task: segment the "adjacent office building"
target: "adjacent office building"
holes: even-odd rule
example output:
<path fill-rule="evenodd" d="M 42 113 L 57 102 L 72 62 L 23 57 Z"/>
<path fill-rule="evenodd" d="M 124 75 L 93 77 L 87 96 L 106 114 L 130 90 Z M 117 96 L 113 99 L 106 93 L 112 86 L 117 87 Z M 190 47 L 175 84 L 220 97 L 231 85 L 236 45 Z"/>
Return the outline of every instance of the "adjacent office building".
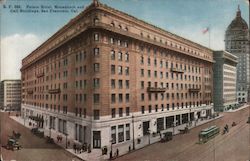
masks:
<path fill-rule="evenodd" d="M 236 94 L 237 96 L 236 89 L 236 79 L 237 75 L 236 73 L 237 57 L 230 53 L 225 51 L 214 51 L 214 58 L 215 62 L 213 70 L 214 78 L 213 83 L 214 81 L 214 93 L 213 97 L 214 109 L 216 111 L 222 111 L 227 110 L 233 108 L 237 105 L 237 101 Z"/>
<path fill-rule="evenodd" d="M 20 110 L 21 108 L 21 80 L 2 80 L 0 84 L 0 106 L 2 109 L 11 110 Z"/>
<path fill-rule="evenodd" d="M 250 88 L 250 63 L 249 42 L 249 31 L 248 26 L 246 22 L 241 16 L 241 12 L 239 6 L 237 11 L 236 16 L 232 22 L 231 22 L 226 31 L 225 38 L 225 50 L 233 54 L 238 57 L 237 72 L 237 99 L 239 103 L 243 103 L 249 101 L 250 95 L 249 96 Z"/>
<path fill-rule="evenodd" d="M 27 117 L 31 115 L 43 118 L 44 122 L 43 128 L 52 130 L 68 137 L 71 141 L 90 144 L 92 148 L 97 149 L 107 146 L 110 151 L 111 145 L 115 148 L 124 147 L 127 152 L 130 147 L 140 148 L 144 138 L 150 134 L 173 129 L 173 126 L 177 126 L 202 117 L 201 113 L 205 113 L 204 118 L 211 114 L 213 87 L 213 53 L 210 49 L 159 28 L 120 11 L 94 1 L 94 2 L 30 54 L 22 60 L 22 116 Z"/>

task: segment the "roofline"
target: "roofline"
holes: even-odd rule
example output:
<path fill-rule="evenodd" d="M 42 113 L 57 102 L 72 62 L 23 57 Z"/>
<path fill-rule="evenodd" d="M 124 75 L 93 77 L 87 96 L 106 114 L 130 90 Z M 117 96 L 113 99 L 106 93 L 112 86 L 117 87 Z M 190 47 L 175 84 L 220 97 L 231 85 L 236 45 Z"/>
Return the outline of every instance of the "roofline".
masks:
<path fill-rule="evenodd" d="M 47 44 L 58 36 L 62 33 L 73 24 L 78 20 L 84 15 L 92 9 L 96 7 L 97 9 L 100 6 L 104 8 L 109 9 L 115 12 L 117 12 L 123 15 L 138 21 L 143 23 L 150 27 L 154 27 L 153 28 L 165 33 L 166 34 L 170 35 L 168 36 L 173 36 L 178 39 L 176 40 L 182 41 L 180 40 L 186 41 L 189 43 L 197 45 L 197 46 L 207 50 L 211 52 L 213 52 L 213 50 L 209 48 L 197 43 L 190 40 L 177 35 L 161 28 L 147 22 L 137 18 L 124 12 L 120 11 L 105 4 L 98 2 L 98 4 L 95 4 L 94 1 L 81 12 L 76 16 L 73 18 L 56 32 L 34 50 L 32 52 L 22 59 L 22 61 L 29 58 L 32 55 L 36 53 L 36 51 L 40 50 L 41 49 Z"/>

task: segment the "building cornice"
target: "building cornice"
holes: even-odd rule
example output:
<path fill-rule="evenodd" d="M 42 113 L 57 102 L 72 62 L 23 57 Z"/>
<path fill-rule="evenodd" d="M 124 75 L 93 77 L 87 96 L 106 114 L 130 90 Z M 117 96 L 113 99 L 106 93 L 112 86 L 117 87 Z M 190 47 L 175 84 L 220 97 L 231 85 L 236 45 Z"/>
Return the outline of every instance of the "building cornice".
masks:
<path fill-rule="evenodd" d="M 136 18 L 132 16 L 112 8 L 106 5 L 104 5 L 100 3 L 96 4 L 92 3 L 92 4 L 87 7 L 87 8 L 74 18 L 72 19 L 65 25 L 54 34 L 30 54 L 22 60 L 22 66 L 21 71 L 34 62 L 39 59 L 43 57 L 49 53 L 62 45 L 75 37 L 81 33 L 89 28 L 91 28 L 93 22 L 85 23 L 80 21 L 83 17 L 93 10 L 100 10 L 119 17 L 124 19 L 129 22 L 138 25 L 151 31 L 182 44 L 184 44 L 202 52 L 211 53 L 212 56 L 212 50 L 201 45 L 181 37 L 164 30 L 160 28 L 143 21 Z M 188 54 L 191 56 L 196 56 L 194 55 Z M 208 61 L 210 60 L 205 59 Z"/>

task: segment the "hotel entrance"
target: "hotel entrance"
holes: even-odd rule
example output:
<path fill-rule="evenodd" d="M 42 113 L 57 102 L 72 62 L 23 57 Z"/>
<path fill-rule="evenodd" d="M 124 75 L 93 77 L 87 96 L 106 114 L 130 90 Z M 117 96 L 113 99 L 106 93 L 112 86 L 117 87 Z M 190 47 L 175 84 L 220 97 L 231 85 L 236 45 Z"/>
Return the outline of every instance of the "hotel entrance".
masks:
<path fill-rule="evenodd" d="M 99 131 L 93 131 L 93 148 L 101 148 L 101 132 Z"/>

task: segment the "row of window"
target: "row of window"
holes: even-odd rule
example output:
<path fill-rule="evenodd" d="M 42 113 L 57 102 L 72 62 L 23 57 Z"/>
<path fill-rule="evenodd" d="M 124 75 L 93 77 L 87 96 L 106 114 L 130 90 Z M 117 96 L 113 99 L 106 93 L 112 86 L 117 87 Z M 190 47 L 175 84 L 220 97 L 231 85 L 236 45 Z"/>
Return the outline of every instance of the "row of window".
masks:
<path fill-rule="evenodd" d="M 123 67 L 124 69 L 124 71 L 125 75 L 129 75 L 129 67 L 125 67 L 119 65 L 118 67 L 117 65 L 117 73 L 118 75 L 122 75 L 123 73 Z M 111 65 L 111 74 L 116 74 L 116 66 L 115 65 Z"/>
<path fill-rule="evenodd" d="M 196 67 L 184 64 L 185 65 L 181 64 L 175 63 L 175 66 L 174 63 L 171 62 L 170 66 L 171 68 L 175 68 L 186 71 L 194 73 L 199 73 L 201 72 L 201 68 L 200 67 Z M 140 60 L 140 64 L 143 65 L 144 63 L 144 56 L 141 56 Z M 155 67 L 157 67 L 158 62 L 156 58 L 155 57 L 153 62 Z M 147 65 L 150 66 L 151 64 L 151 58 L 148 58 L 147 61 Z M 164 61 L 162 60 L 160 60 L 160 67 L 163 68 Z M 169 64 L 167 60 L 165 63 L 165 68 L 168 68 L 169 66 Z"/>
<path fill-rule="evenodd" d="M 159 108 L 162 112 L 163 111 L 166 109 L 168 112 L 170 109 L 171 107 L 172 109 L 173 110 L 177 109 L 175 108 L 179 109 L 182 108 L 182 110 L 185 106 L 185 108 L 192 107 L 192 106 L 195 107 L 201 106 L 202 102 L 202 101 L 198 102 L 191 102 L 187 103 L 189 102 L 183 103 L 184 102 L 180 103 L 172 103 L 172 108 L 171 106 L 170 108 L 170 104 L 166 104 L 166 107 L 164 107 L 164 104 L 161 104 L 160 108 L 158 105 L 153 106 L 156 108 L 154 108 L 155 112 L 158 112 Z M 145 114 L 146 108 L 145 110 L 145 106 L 141 106 L 141 113 L 144 114 Z M 151 113 L 152 111 L 152 105 L 148 105 L 148 113 Z"/>
<path fill-rule="evenodd" d="M 158 100 L 158 96 L 160 96 L 160 100 L 164 100 L 164 95 L 168 101 L 170 99 L 170 95 L 172 100 L 176 98 L 179 99 L 184 99 L 184 93 L 166 93 L 166 97 L 164 93 L 158 94 L 160 93 L 155 93 L 154 96 L 154 100 L 156 101 Z M 202 98 L 202 94 L 200 93 L 201 94 L 195 93 L 185 93 L 185 99 L 200 98 L 200 99 Z M 141 101 L 145 101 L 145 94 L 143 93 L 141 93 L 141 97 L 140 99 Z M 148 93 L 148 100 L 151 101 L 152 99 L 152 95 L 153 95 L 152 93 Z"/>
<path fill-rule="evenodd" d="M 171 72 L 170 77 L 171 75 L 171 79 L 181 80 L 185 79 L 183 80 L 196 81 L 202 82 L 201 81 L 201 77 L 198 76 L 184 75 L 180 73 L 175 73 Z M 157 78 L 158 76 L 158 72 L 159 74 L 159 76 L 162 80 L 164 77 L 164 72 L 160 71 L 161 72 L 157 71 L 154 71 L 154 78 Z M 146 70 L 142 69 L 140 71 L 140 76 L 143 77 L 145 76 L 145 71 Z M 147 75 L 150 79 L 151 77 L 151 70 L 147 70 Z M 168 79 L 169 77 L 169 72 L 165 72 L 165 78 Z"/>
<path fill-rule="evenodd" d="M 112 126 L 111 129 L 111 137 L 112 141 L 111 139 L 112 144 L 116 144 L 117 142 L 117 134 L 118 136 L 118 143 L 124 142 L 126 138 L 126 141 L 130 140 L 130 124 L 126 124 L 124 125 Z"/>

